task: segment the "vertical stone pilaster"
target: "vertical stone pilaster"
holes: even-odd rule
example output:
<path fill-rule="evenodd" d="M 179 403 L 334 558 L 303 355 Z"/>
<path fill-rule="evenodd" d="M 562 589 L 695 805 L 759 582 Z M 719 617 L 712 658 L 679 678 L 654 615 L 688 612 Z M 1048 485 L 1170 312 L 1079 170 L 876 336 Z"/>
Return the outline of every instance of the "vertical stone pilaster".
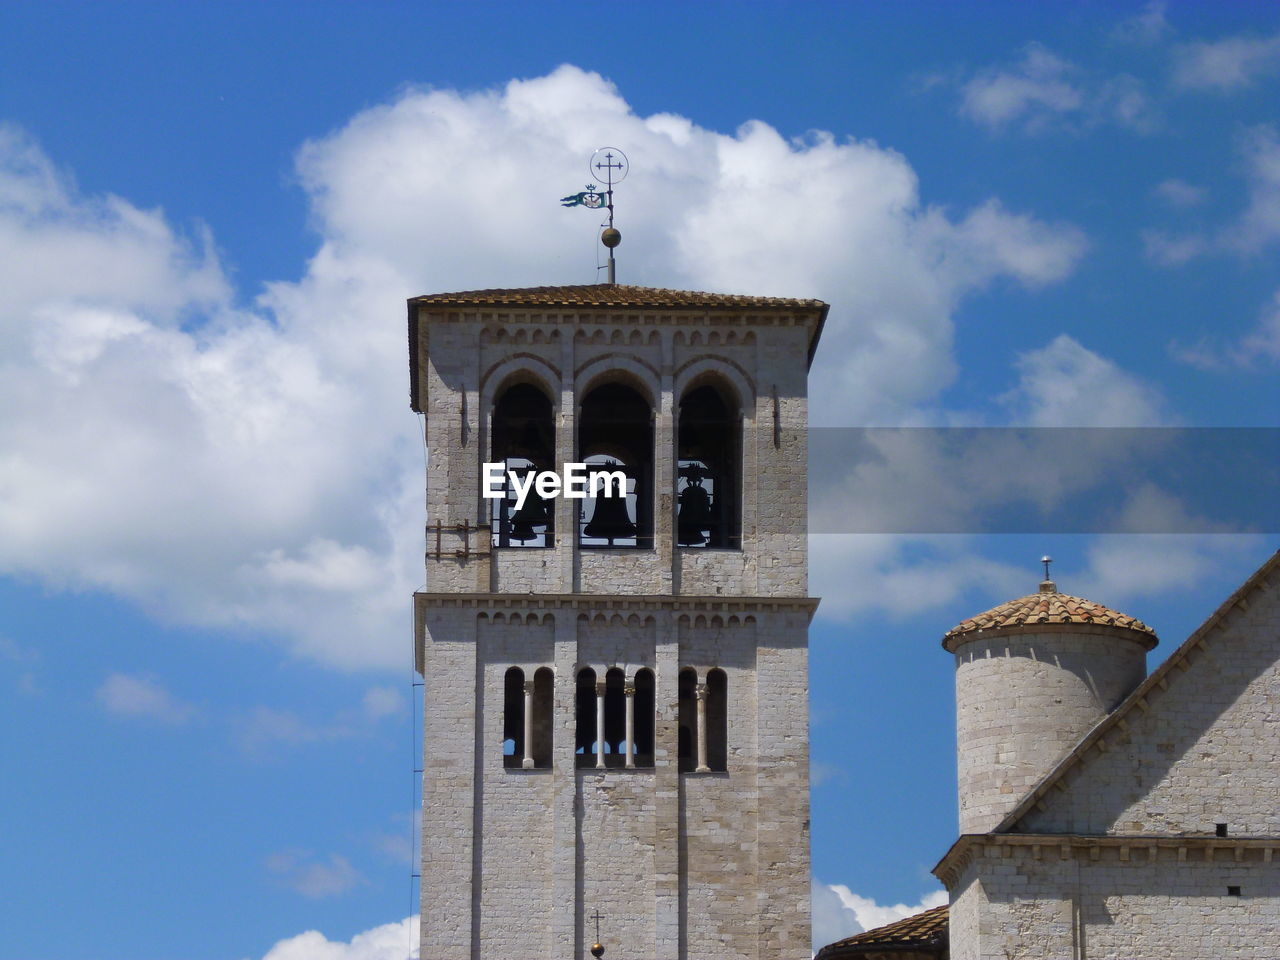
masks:
<path fill-rule="evenodd" d="M 576 666 L 578 659 L 578 623 L 575 610 L 561 610 L 555 618 L 555 672 L 553 759 L 553 803 L 551 812 L 552 846 L 552 903 L 556 906 L 551 917 L 553 957 L 577 958 L 580 943 L 578 911 L 568 907 L 578 902 L 578 880 L 577 841 L 581 811 L 577 802 L 576 778 L 575 729 Z"/>
<path fill-rule="evenodd" d="M 678 747 L 677 712 L 677 678 L 679 666 L 679 645 L 675 612 L 668 610 L 658 614 L 658 630 L 655 654 L 656 681 L 655 760 L 654 782 L 656 827 L 654 841 L 655 894 L 655 957 L 684 959 L 680 951 L 681 935 L 679 836 L 680 812 L 679 796 L 680 776 L 676 767 Z"/>
<path fill-rule="evenodd" d="M 476 625 L 473 614 L 470 618 L 455 618 L 440 637 L 424 637 L 424 758 L 422 828 L 422 858 L 431 878 L 420 885 L 423 960 L 471 960 L 476 799 L 475 762 L 477 691 Z"/>

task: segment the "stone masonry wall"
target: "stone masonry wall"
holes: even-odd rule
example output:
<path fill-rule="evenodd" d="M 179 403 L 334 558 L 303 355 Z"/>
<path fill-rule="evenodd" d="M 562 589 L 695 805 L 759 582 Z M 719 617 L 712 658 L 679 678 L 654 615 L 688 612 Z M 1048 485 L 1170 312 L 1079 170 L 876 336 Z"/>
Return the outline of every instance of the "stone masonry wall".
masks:
<path fill-rule="evenodd" d="M 520 665 L 526 679 L 532 679 L 536 668 L 554 663 L 554 629 L 552 617 L 527 616 L 482 617 L 477 624 L 478 659 L 483 676 L 485 709 L 476 718 L 483 732 L 477 743 L 478 800 L 483 810 L 476 842 L 481 851 L 478 907 L 475 922 L 483 934 L 486 953 L 491 956 L 554 955 L 550 920 L 556 908 L 552 895 L 552 819 L 554 788 L 550 770 L 510 770 L 503 766 L 503 700 L 506 670 Z M 514 906 L 528 919 L 528 923 L 511 923 Z"/>
<path fill-rule="evenodd" d="M 1226 824 L 1230 836 L 1280 836 L 1280 602 L 1280 588 L 1256 590 L 1246 610 L 1237 607 L 1187 658 L 1187 667 L 1168 671 L 1166 689 L 1153 687 L 1143 704 L 1127 713 L 1124 725 L 1111 728 L 1101 749 L 1092 749 L 1043 801 L 1044 808 L 1024 816 L 1022 827 L 1029 832 L 1045 832 L 1213 835 L 1219 823 Z"/>
<path fill-rule="evenodd" d="M 423 792 L 421 853 L 425 878 L 420 887 L 421 953 L 423 960 L 472 960 L 473 919 L 472 880 L 475 867 L 476 801 L 476 751 L 485 685 L 477 677 L 475 614 L 436 616 L 430 625 L 431 639 L 420 652 L 424 679 Z"/>
<path fill-rule="evenodd" d="M 806 437 L 808 325 L 814 317 L 599 309 L 576 312 L 481 307 L 420 312 L 417 363 L 427 436 L 427 590 L 417 598 L 418 658 L 425 680 L 422 930 L 422 960 L 476 960 L 487 957 L 586 960 L 597 908 L 609 955 L 665 960 L 806 960 L 810 956 L 807 659 Z M 578 549 L 578 501 L 556 500 L 556 543 L 550 548 L 490 549 L 486 525 L 488 505 L 479 495 L 481 464 L 489 460 L 492 405 L 506 384 L 537 383 L 553 400 L 557 465 L 576 460 L 577 407 L 587 390 L 618 377 L 650 399 L 654 416 L 653 549 Z M 676 545 L 675 435 L 680 397 L 709 378 L 739 398 L 742 425 L 741 550 L 697 550 Z M 646 770 L 576 768 L 574 748 L 575 675 L 581 667 L 655 673 L 655 768 Z M 722 668 L 727 676 L 727 771 L 681 774 L 677 768 L 679 670 Z M 501 749 L 504 676 L 510 666 L 554 671 L 551 768 L 524 771 L 504 766 Z"/>
<path fill-rule="evenodd" d="M 584 960 L 594 927 L 589 917 L 599 908 L 607 941 L 638 956 L 691 960 L 805 960 L 808 956 L 808 796 L 805 613 L 757 610 L 748 616 L 687 615 L 580 616 L 574 609 L 517 615 L 426 605 L 422 657 L 427 666 L 424 829 L 423 960 L 501 955 Z M 617 665 L 630 676 L 642 665 L 655 670 L 657 763 L 650 771 L 576 769 L 574 761 L 574 677 L 584 664 L 600 672 Z M 677 676 L 691 666 L 702 680 L 713 666 L 725 670 L 728 685 L 726 773 L 677 773 Z M 531 676 L 540 665 L 555 670 L 552 769 L 524 770 L 503 767 L 502 702 L 505 671 L 514 664 Z M 433 677 L 454 677 L 466 669 L 479 683 L 431 682 Z"/>
<path fill-rule="evenodd" d="M 1049 958 L 1132 960 L 1262 960 L 1276 956 L 1276 931 L 1280 929 L 1280 860 L 1265 861 L 1261 850 L 1247 850 L 1239 861 L 1229 849 L 1217 849 L 1207 861 L 1199 848 L 1183 855 L 1173 848 L 1154 849 L 1154 860 L 1144 848 L 1112 847 L 1074 850 L 1065 859 L 1057 846 L 1009 847 L 979 855 L 952 893 L 951 960 L 1043 960 Z M 1239 896 L 1228 893 L 1229 887 L 1239 888 Z"/>
<path fill-rule="evenodd" d="M 957 731 L 960 832 L 975 833 L 992 829 L 1081 737 L 1145 677 L 1145 650 L 1140 643 L 1116 634 L 1091 634 L 1087 626 L 1069 631 L 976 637 L 960 644 L 956 651 Z"/>
<path fill-rule="evenodd" d="M 423 313 L 418 347 L 420 395 L 425 398 L 427 447 L 427 583 L 431 591 L 716 595 L 805 596 L 807 588 L 807 328 L 736 320 L 723 330 L 716 315 L 641 317 L 605 314 L 594 324 L 574 316 L 527 310 Z M 468 562 L 455 558 L 454 551 L 488 552 L 488 503 L 480 495 L 480 470 L 490 455 L 489 422 L 497 393 L 513 382 L 537 383 L 553 397 L 557 465 L 576 460 L 577 406 L 586 390 L 615 376 L 649 396 L 654 412 L 654 550 L 577 550 L 578 501 L 556 499 L 556 535 L 554 548 L 505 549 Z M 679 400 L 685 390 L 709 377 L 740 397 L 742 425 L 741 550 L 728 551 L 683 550 L 675 544 L 675 428 Z M 452 528 L 461 522 L 486 528 L 462 534 Z M 629 331 L 612 326 L 621 322 L 643 322 L 643 328 Z M 438 522 L 441 557 L 435 556 Z"/>

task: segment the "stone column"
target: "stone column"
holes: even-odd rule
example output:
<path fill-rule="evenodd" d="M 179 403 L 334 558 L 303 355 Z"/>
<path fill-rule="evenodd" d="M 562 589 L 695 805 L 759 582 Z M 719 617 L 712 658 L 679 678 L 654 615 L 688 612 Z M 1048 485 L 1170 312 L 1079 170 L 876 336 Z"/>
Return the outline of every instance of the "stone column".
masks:
<path fill-rule="evenodd" d="M 532 753 L 533 729 L 533 698 L 534 684 L 533 680 L 525 680 L 523 684 L 524 701 L 523 706 L 524 727 L 522 769 L 532 769 L 535 765 Z"/>
<path fill-rule="evenodd" d="M 632 770 L 635 766 L 634 759 L 634 706 L 635 684 L 633 680 L 629 680 L 624 683 L 625 705 L 625 767 Z"/>
<path fill-rule="evenodd" d="M 706 703 L 707 687 L 703 681 L 696 684 L 696 726 L 697 762 L 695 772 L 701 773 L 710 771 L 707 761 L 707 734 Z"/>
<path fill-rule="evenodd" d="M 606 684 L 605 680 L 598 680 L 596 684 L 597 707 L 596 712 L 596 769 L 602 769 L 606 768 L 605 757 L 605 704 Z"/>

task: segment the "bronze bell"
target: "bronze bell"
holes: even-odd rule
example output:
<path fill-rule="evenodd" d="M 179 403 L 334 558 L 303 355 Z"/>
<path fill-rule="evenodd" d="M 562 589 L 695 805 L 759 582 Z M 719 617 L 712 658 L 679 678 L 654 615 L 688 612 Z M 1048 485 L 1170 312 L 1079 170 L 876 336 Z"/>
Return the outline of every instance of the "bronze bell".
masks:
<path fill-rule="evenodd" d="M 510 538 L 523 543 L 536 538 L 538 534 L 534 528 L 538 526 L 544 526 L 550 521 L 550 509 L 547 501 L 530 490 L 526 497 L 524 504 L 511 518 Z"/>
<path fill-rule="evenodd" d="M 679 494 L 679 509 L 677 521 L 677 531 L 678 543 L 682 545 L 701 545 L 708 540 L 702 531 L 711 527 L 714 521 L 712 514 L 710 496 L 701 485 L 701 477 L 695 475 Z"/>
<path fill-rule="evenodd" d="M 634 538 L 637 533 L 637 526 L 630 520 L 625 497 L 601 497 L 595 497 L 593 514 L 583 531 L 586 537 L 596 539 L 607 539 L 611 544 L 614 540 Z"/>

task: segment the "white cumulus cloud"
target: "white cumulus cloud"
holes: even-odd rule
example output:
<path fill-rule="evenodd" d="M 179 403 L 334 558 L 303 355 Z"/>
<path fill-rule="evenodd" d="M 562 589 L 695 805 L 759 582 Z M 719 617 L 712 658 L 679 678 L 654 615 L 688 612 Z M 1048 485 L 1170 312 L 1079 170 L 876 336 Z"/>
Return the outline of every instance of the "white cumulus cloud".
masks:
<path fill-rule="evenodd" d="M 1198 42 L 1182 45 L 1175 50 L 1174 72 L 1173 77 L 1175 85 L 1187 89 L 1197 89 L 1229 92 L 1252 86 L 1262 80 L 1280 73 L 1280 33 L 1273 36 L 1237 36 L 1209 42 Z"/>
<path fill-rule="evenodd" d="M 1138 131 L 1148 131 L 1156 124 L 1153 107 L 1141 81 L 1129 74 L 1097 75 L 1059 56 L 1042 44 L 1033 42 L 1025 47 L 1019 60 L 1011 64 L 983 68 L 964 81 L 960 88 L 960 114 L 994 131 L 1017 127 L 1031 133 L 1111 122 Z"/>
<path fill-rule="evenodd" d="M 1083 92 L 1070 80 L 1075 68 L 1040 44 L 1032 44 L 1025 50 L 1022 61 L 1006 69 L 988 68 L 970 79 L 962 89 L 962 112 L 971 118 L 991 127 L 1000 127 L 1038 112 L 1065 113 L 1079 110 L 1084 101 Z"/>
<path fill-rule="evenodd" d="M 1245 129 L 1239 138 L 1237 149 L 1240 155 L 1247 191 L 1247 203 L 1238 215 L 1216 230 L 1178 233 L 1156 230 L 1144 231 L 1143 238 L 1148 257 L 1162 266 L 1178 266 L 1196 257 L 1211 253 L 1224 253 L 1247 257 L 1255 256 L 1280 239 L 1280 135 L 1274 125 L 1262 124 Z M 1179 181 L 1166 181 L 1157 191 L 1171 201 L 1194 201 L 1199 198 Z"/>
<path fill-rule="evenodd" d="M 108 676 L 97 690 L 97 699 L 107 712 L 117 716 L 141 717 L 175 725 L 185 723 L 196 714 L 195 707 L 174 696 L 154 677 L 117 673 Z"/>
<path fill-rule="evenodd" d="M 1120 22 L 1112 32 L 1112 37 L 1118 41 L 1146 46 L 1157 43 L 1164 39 L 1173 31 L 1165 15 L 1166 3 L 1153 1 L 1145 5 L 1140 12 Z"/>
<path fill-rule="evenodd" d="M 1155 426 L 1167 423 L 1164 397 L 1157 388 L 1128 373 L 1112 360 L 1088 349 L 1070 336 L 1061 334 L 1043 348 L 1022 353 L 1014 363 L 1020 377 L 1017 387 L 1002 398 L 1015 422 L 1032 426 L 1057 427 L 1128 427 Z"/>
<path fill-rule="evenodd" d="M 325 858 L 320 858 L 308 851 L 296 850 L 286 850 L 271 854 L 264 863 L 268 871 L 288 887 L 309 898 L 319 899 L 337 896 L 349 891 L 359 884 L 366 882 L 357 869 L 342 855 L 332 854 Z"/>
<path fill-rule="evenodd" d="M 1190 346 L 1175 342 L 1170 345 L 1170 352 L 1175 359 L 1204 370 L 1226 370 L 1236 368 L 1248 369 L 1280 365 L 1280 290 L 1277 290 L 1261 312 L 1256 323 L 1235 341 L 1224 344 L 1207 337 Z"/>
<path fill-rule="evenodd" d="M 405 659 L 409 594 L 421 584 L 422 460 L 418 426 L 408 412 L 403 300 L 420 292 L 595 281 L 593 215 L 554 202 L 587 181 L 585 158 L 602 142 L 626 143 L 634 168 L 619 195 L 622 282 L 825 299 L 834 305 L 811 383 L 816 409 L 855 421 L 900 423 L 937 395 L 954 377 L 952 313 L 965 296 L 1000 278 L 1036 287 L 1069 275 L 1087 246 L 1080 230 L 1007 209 L 995 199 L 958 213 L 924 205 L 908 159 L 874 143 L 816 132 L 794 140 L 757 121 L 725 135 L 669 114 L 638 116 L 605 78 L 565 65 L 550 74 L 483 91 L 409 90 L 299 149 L 298 166 L 321 240 L 298 280 L 273 282 L 243 309 L 201 228 L 178 231 L 163 216 L 116 197 L 86 196 L 34 143 L 10 127 L 0 132 L 0 399 L 0 531 L 0 573 L 34 575 L 50 585 L 109 590 L 171 620 L 278 636 L 299 655 L 346 667 L 389 667 Z"/>
<path fill-rule="evenodd" d="M 1206 194 L 1205 188 L 1196 186 L 1178 178 L 1169 178 L 1159 183 L 1152 192 L 1162 200 L 1172 206 L 1182 208 L 1198 205 L 1204 201 Z"/>
<path fill-rule="evenodd" d="M 240 743 L 247 752 L 258 753 L 277 745 L 293 746 L 349 739 L 374 735 L 378 721 L 402 713 L 407 705 L 401 693 L 393 687 L 379 686 L 369 688 L 362 697 L 358 708 L 344 708 L 323 716 L 304 716 L 296 711 L 259 705 L 248 710 L 236 720 Z"/>
<path fill-rule="evenodd" d="M 809 536 L 811 592 L 823 598 L 817 616 L 826 621 L 851 621 L 872 611 L 897 616 L 914 615 L 944 606 L 967 591 L 976 591 L 994 599 L 1020 595 L 1028 577 L 1025 569 L 987 559 L 974 552 L 971 539 L 959 536 L 924 537 L 869 534 L 826 534 Z"/>
<path fill-rule="evenodd" d="M 1158 606 L 1148 602 L 1153 598 L 1199 588 L 1221 576 L 1224 570 L 1239 571 L 1243 558 L 1255 557 L 1264 538 L 1258 536 L 1209 534 L 1167 535 L 1120 534 L 1113 536 L 1095 538 L 1087 549 L 1087 568 L 1070 576 L 1071 592 L 1122 609 L 1136 601 L 1147 601 L 1146 609 L 1159 610 Z M 1136 509 L 1178 509 L 1176 504 L 1147 504 L 1139 502 Z M 1226 582 L 1222 588 L 1228 591 L 1238 584 Z M 1148 620 L 1149 625 L 1158 628 L 1159 624 Z"/>
<path fill-rule="evenodd" d="M 382 925 L 356 935 L 349 942 L 331 941 L 318 931 L 309 931 L 278 942 L 263 956 L 261 960 L 417 960 L 419 952 L 418 918 L 411 917 L 401 921 Z"/>

